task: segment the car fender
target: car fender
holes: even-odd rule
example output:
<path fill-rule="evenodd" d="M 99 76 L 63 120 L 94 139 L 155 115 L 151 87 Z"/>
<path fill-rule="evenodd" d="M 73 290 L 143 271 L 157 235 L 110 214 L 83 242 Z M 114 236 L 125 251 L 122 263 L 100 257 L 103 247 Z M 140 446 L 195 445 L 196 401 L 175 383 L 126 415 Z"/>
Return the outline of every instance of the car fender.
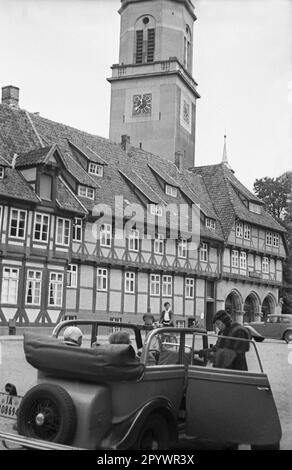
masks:
<path fill-rule="evenodd" d="M 112 424 L 111 430 L 101 442 L 100 448 L 105 449 L 124 450 L 133 448 L 138 436 L 142 429 L 148 417 L 153 413 L 161 413 L 167 421 L 170 434 L 170 442 L 176 442 L 178 438 L 178 434 L 177 423 L 173 407 L 169 401 L 162 397 L 157 397 L 146 403 L 140 408 L 130 415 Z"/>

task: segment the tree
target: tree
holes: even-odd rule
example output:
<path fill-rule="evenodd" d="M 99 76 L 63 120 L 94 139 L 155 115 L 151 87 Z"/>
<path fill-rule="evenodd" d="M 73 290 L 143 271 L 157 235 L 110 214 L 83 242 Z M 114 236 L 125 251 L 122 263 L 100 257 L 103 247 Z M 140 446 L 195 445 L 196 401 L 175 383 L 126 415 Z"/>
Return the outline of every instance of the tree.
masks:
<path fill-rule="evenodd" d="M 264 177 L 260 179 L 256 179 L 254 186 L 254 190 L 257 196 L 265 203 L 265 207 L 267 211 L 275 218 L 279 221 L 283 221 L 286 215 L 288 208 L 288 203 L 287 202 L 288 196 L 291 191 L 291 183 L 289 173 L 285 173 L 285 174 L 277 178 Z"/>
<path fill-rule="evenodd" d="M 292 172 L 287 172 L 277 178 L 266 177 L 256 180 L 254 184 L 254 190 L 256 194 L 265 204 L 266 209 L 287 231 L 286 238 L 288 249 L 288 255 L 283 265 L 283 287 L 281 291 L 281 295 L 283 299 L 282 313 L 287 314 L 292 314 Z"/>

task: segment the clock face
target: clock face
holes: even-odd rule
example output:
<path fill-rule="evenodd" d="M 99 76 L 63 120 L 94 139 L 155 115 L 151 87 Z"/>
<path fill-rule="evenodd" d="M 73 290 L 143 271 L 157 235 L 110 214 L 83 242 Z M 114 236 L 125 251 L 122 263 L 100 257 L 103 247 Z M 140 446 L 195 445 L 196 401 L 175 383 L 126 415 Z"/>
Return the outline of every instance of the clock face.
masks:
<path fill-rule="evenodd" d="M 184 121 L 188 124 L 190 123 L 190 105 L 185 101 L 184 100 L 183 107 L 183 117 Z"/>
<path fill-rule="evenodd" d="M 147 115 L 151 114 L 152 102 L 152 96 L 151 92 L 146 94 L 141 95 L 143 94 L 134 95 L 133 98 L 133 115 Z"/>

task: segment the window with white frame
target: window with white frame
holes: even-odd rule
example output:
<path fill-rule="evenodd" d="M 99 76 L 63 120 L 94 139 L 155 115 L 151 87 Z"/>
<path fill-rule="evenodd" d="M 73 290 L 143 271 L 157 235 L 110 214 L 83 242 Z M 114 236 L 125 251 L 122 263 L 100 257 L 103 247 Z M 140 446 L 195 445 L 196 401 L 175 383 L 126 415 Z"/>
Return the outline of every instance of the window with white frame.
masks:
<path fill-rule="evenodd" d="M 103 165 L 98 164 L 90 162 L 89 165 L 89 173 L 97 176 L 102 177 L 103 175 Z"/>
<path fill-rule="evenodd" d="M 195 284 L 194 283 L 194 279 L 192 278 L 186 278 L 185 281 L 185 297 L 189 299 L 193 299 L 194 297 L 194 288 Z"/>
<path fill-rule="evenodd" d="M 165 189 L 165 193 L 170 196 L 176 198 L 177 196 L 177 188 L 173 186 L 166 184 Z"/>
<path fill-rule="evenodd" d="M 158 234 L 156 239 L 154 241 L 154 253 L 156 254 L 163 255 L 164 251 L 164 236 L 162 234 Z"/>
<path fill-rule="evenodd" d="M 70 219 L 58 218 L 57 219 L 56 240 L 57 244 L 65 246 L 69 246 L 70 238 Z"/>
<path fill-rule="evenodd" d="M 26 304 L 29 305 L 40 305 L 41 295 L 42 272 L 38 270 L 29 270 L 27 271 L 26 292 Z"/>
<path fill-rule="evenodd" d="M 187 256 L 187 240 L 185 239 L 181 239 L 178 244 L 178 257 L 182 258 L 186 258 Z"/>
<path fill-rule="evenodd" d="M 48 242 L 49 230 L 49 219 L 50 221 L 49 215 L 47 215 L 39 213 L 35 213 L 34 227 L 34 231 L 33 236 L 34 241 Z"/>
<path fill-rule="evenodd" d="M 135 273 L 133 272 L 125 272 L 125 293 L 129 293 L 134 294 L 135 292 Z"/>
<path fill-rule="evenodd" d="M 255 213 L 257 214 L 261 214 L 262 212 L 262 207 L 260 205 L 253 203 L 250 202 L 249 205 L 249 209 L 250 211 Z"/>
<path fill-rule="evenodd" d="M 273 238 L 273 233 L 269 231 L 267 232 L 266 233 L 266 245 L 271 246 L 272 246 Z"/>
<path fill-rule="evenodd" d="M 207 262 L 208 260 L 208 244 L 204 242 L 203 242 L 201 247 L 200 250 L 200 261 Z"/>
<path fill-rule="evenodd" d="M 214 230 L 216 229 L 216 222 L 215 220 L 210 218 L 206 218 L 205 223 L 206 227 L 210 228 Z"/>
<path fill-rule="evenodd" d="M 279 247 L 279 234 L 275 233 L 273 235 L 273 246 L 275 247 Z"/>
<path fill-rule="evenodd" d="M 77 288 L 78 267 L 78 265 L 74 264 L 69 264 L 67 270 L 67 287 L 72 288 Z"/>
<path fill-rule="evenodd" d="M 269 273 L 269 265 L 270 267 L 269 258 L 267 257 L 263 257 L 262 260 L 262 272 L 265 273 Z"/>
<path fill-rule="evenodd" d="M 156 204 L 151 204 L 151 214 L 153 215 L 162 216 L 162 207 L 160 205 Z"/>
<path fill-rule="evenodd" d="M 73 233 L 72 235 L 73 241 L 80 242 L 82 242 L 82 237 L 83 223 L 81 218 L 79 218 L 75 217 L 74 220 L 73 229 Z"/>
<path fill-rule="evenodd" d="M 176 327 L 179 328 L 185 328 L 185 320 L 177 320 L 176 323 Z"/>
<path fill-rule="evenodd" d="M 105 223 L 107 224 L 102 224 L 100 228 L 100 246 L 107 247 L 111 247 L 112 239 L 112 226 L 113 225 Z"/>
<path fill-rule="evenodd" d="M 5 171 L 4 167 L 2 166 L 0 166 L 0 179 L 4 179 Z"/>
<path fill-rule="evenodd" d="M 135 251 L 135 252 L 139 251 L 139 231 L 137 230 L 132 229 L 129 233 L 129 251 Z"/>
<path fill-rule="evenodd" d="M 23 239 L 25 238 L 26 224 L 26 219 L 27 215 L 26 211 L 15 209 L 11 209 L 10 225 L 9 229 L 9 233 L 10 237 Z"/>
<path fill-rule="evenodd" d="M 49 285 L 49 306 L 56 307 L 62 307 L 63 293 L 63 273 L 55 272 L 50 272 Z"/>
<path fill-rule="evenodd" d="M 151 274 L 150 277 L 150 295 L 155 296 L 159 296 L 160 294 L 160 282 L 161 280 L 160 275 L 155 274 Z"/>
<path fill-rule="evenodd" d="M 17 304 L 18 291 L 19 275 L 19 269 L 17 268 L 3 267 L 2 290 L 1 296 L 1 300 L 3 304 Z"/>
<path fill-rule="evenodd" d="M 237 222 L 236 225 L 236 237 L 241 238 L 243 237 L 243 223 L 241 222 Z"/>
<path fill-rule="evenodd" d="M 162 295 L 168 297 L 172 296 L 173 277 L 169 275 L 163 275 L 162 278 Z"/>
<path fill-rule="evenodd" d="M 240 252 L 240 268 L 242 269 L 246 269 L 247 267 L 247 253 L 245 252 Z"/>
<path fill-rule="evenodd" d="M 79 185 L 78 188 L 78 195 L 84 197 L 91 199 L 94 199 L 94 189 L 90 187 L 86 186 L 83 186 Z"/>
<path fill-rule="evenodd" d="M 97 268 L 97 290 L 100 291 L 107 291 L 108 287 L 108 269 L 104 268 Z"/>
<path fill-rule="evenodd" d="M 231 259 L 231 263 L 232 267 L 238 267 L 239 265 L 239 252 L 236 250 L 232 250 Z"/>
<path fill-rule="evenodd" d="M 244 224 L 244 239 L 246 240 L 250 240 L 251 232 L 251 228 L 250 224 Z"/>

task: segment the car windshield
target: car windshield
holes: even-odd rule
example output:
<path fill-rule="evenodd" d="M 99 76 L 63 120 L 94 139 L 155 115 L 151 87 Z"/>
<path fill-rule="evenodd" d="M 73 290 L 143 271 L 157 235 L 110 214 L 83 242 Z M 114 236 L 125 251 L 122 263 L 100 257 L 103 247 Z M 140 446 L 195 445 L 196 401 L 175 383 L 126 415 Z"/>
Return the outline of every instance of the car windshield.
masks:
<path fill-rule="evenodd" d="M 149 336 L 143 349 L 142 354 L 141 361 L 150 366 L 158 365 L 159 366 L 180 364 L 200 366 L 208 368 L 211 367 L 217 367 L 215 361 L 214 351 L 218 350 L 218 341 L 222 341 L 225 337 L 203 331 L 193 331 L 189 329 L 167 328 L 154 330 Z M 262 372 L 262 367 L 256 346 L 253 341 L 239 338 L 235 338 L 238 349 L 244 351 L 247 365 L 248 372 Z M 217 356 L 222 355 L 220 350 Z"/>

